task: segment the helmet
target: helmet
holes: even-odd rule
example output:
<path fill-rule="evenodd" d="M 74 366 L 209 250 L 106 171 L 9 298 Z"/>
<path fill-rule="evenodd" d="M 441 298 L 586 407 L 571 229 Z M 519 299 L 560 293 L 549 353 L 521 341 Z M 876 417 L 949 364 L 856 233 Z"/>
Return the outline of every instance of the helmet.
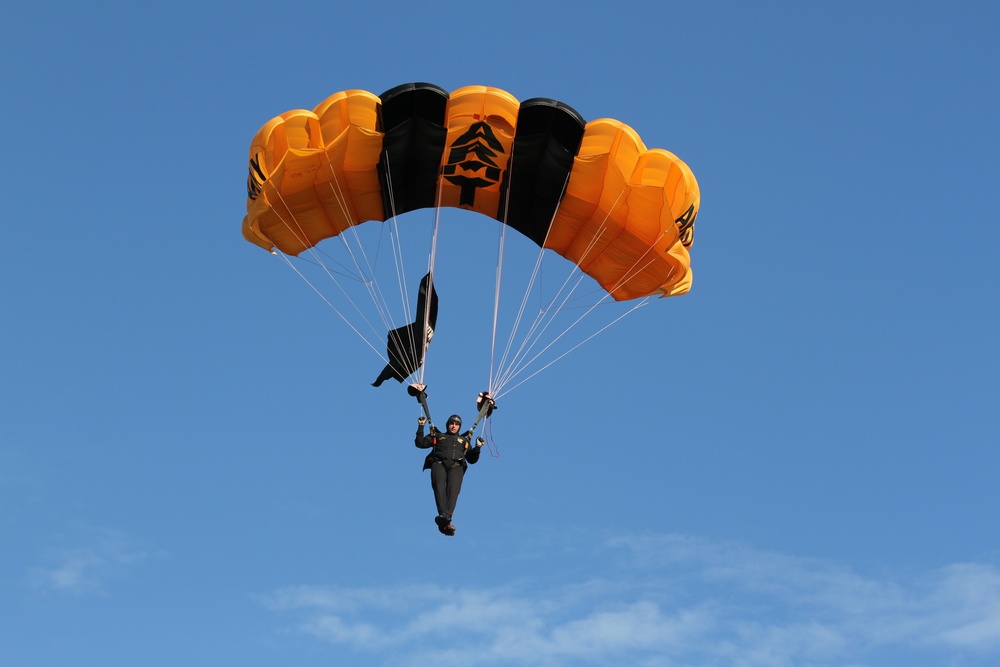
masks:
<path fill-rule="evenodd" d="M 462 420 L 460 416 L 456 414 L 452 414 L 447 420 L 446 425 L 449 425 L 453 423 L 457 423 L 460 427 L 462 424 Z"/>

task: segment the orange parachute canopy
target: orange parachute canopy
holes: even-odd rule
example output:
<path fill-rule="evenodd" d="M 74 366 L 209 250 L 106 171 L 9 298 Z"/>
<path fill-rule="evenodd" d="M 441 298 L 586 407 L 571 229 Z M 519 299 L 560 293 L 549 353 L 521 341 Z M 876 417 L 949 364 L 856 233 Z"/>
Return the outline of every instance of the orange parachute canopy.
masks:
<path fill-rule="evenodd" d="M 414 83 L 396 87 L 378 96 L 358 89 L 335 93 L 312 110 L 290 110 L 271 120 L 258 131 L 250 146 L 244 238 L 267 250 L 296 255 L 355 224 L 386 219 L 420 208 L 447 206 L 473 210 L 498 220 L 574 263 L 619 301 L 653 295 L 671 296 L 688 292 L 692 278 L 689 255 L 700 199 L 697 181 L 686 164 L 667 150 L 647 149 L 634 129 L 612 118 L 585 122 L 573 108 L 551 99 L 535 98 L 522 102 L 498 88 L 467 86 L 449 93 L 432 84 Z"/>

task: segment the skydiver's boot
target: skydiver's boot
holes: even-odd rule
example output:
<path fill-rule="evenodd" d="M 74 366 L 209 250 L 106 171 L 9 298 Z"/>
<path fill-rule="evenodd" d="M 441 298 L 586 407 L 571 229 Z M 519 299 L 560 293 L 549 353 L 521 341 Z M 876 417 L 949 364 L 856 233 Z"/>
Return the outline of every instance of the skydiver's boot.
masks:
<path fill-rule="evenodd" d="M 456 528 L 451 522 L 451 515 L 448 515 L 445 519 L 445 523 L 446 525 L 442 528 L 442 532 L 446 535 L 451 536 L 455 535 Z"/>
<path fill-rule="evenodd" d="M 443 515 L 439 515 L 435 517 L 435 522 L 438 527 L 439 531 L 443 534 L 448 534 L 446 530 L 450 523 L 448 518 Z"/>

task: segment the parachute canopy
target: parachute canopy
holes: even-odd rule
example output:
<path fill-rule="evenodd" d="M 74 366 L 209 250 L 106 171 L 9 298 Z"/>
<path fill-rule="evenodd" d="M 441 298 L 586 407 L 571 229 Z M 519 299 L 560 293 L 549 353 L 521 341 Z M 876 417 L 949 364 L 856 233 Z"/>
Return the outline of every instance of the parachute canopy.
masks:
<path fill-rule="evenodd" d="M 700 198 L 697 182 L 685 163 L 664 149 L 647 149 L 635 131 L 620 121 L 605 118 L 587 122 L 571 107 L 552 99 L 536 98 L 522 102 L 498 88 L 466 86 L 450 93 L 426 82 L 395 87 L 379 96 L 358 89 L 335 93 L 312 110 L 290 110 L 271 120 L 258 131 L 250 146 L 244 238 L 264 249 L 294 255 L 365 221 L 383 221 L 418 208 L 448 206 L 473 210 L 501 221 L 543 247 L 568 258 L 618 301 L 653 295 L 671 296 L 688 292 L 692 281 L 689 255 Z"/>

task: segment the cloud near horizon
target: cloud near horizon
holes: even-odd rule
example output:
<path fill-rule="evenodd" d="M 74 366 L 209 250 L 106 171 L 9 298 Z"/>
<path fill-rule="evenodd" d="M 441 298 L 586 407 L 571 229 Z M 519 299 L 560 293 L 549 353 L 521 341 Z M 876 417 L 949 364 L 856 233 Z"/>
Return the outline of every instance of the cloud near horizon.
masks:
<path fill-rule="evenodd" d="M 1000 569 L 988 563 L 955 564 L 914 578 L 870 577 L 829 561 L 791 557 L 743 546 L 676 535 L 617 537 L 601 546 L 601 557 L 614 565 L 591 579 L 551 584 L 542 577 L 506 587 L 389 586 L 384 588 L 303 586 L 279 589 L 265 598 L 268 609 L 292 618 L 296 632 L 386 664 L 451 666 L 474 665 L 723 665 L 754 666 L 934 664 L 984 665 L 1000 659 Z M 444 641 L 438 634 L 441 627 L 462 628 Z"/>
<path fill-rule="evenodd" d="M 76 594 L 104 594 L 106 582 L 122 575 L 147 556 L 133 541 L 121 531 L 113 529 L 84 528 L 82 536 L 76 536 L 83 546 L 54 549 L 47 554 L 44 565 L 32 569 L 29 574 L 31 584 L 36 589 L 54 592 Z"/>

